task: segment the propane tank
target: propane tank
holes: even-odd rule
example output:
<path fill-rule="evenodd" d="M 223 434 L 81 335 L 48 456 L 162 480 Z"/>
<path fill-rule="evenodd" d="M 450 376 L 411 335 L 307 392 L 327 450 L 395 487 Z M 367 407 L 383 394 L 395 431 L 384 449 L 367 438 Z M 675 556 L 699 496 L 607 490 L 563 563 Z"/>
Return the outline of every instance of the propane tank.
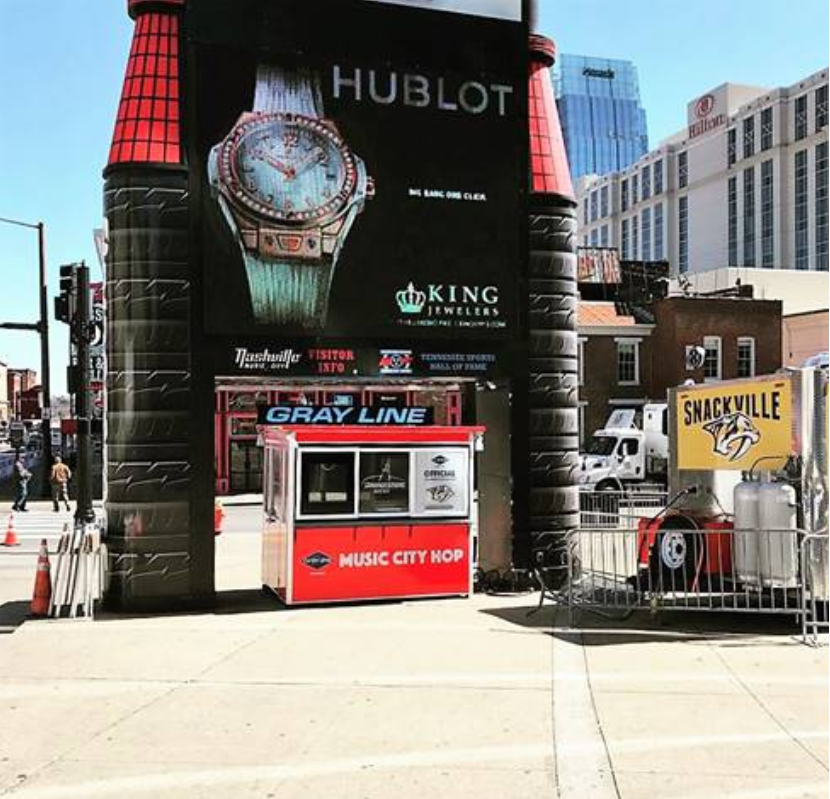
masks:
<path fill-rule="evenodd" d="M 734 520 L 733 561 L 736 578 L 746 584 L 756 586 L 760 584 L 760 549 L 758 544 L 759 518 L 759 495 L 760 483 L 748 473 L 743 481 L 736 485 L 733 492 Z"/>
<path fill-rule="evenodd" d="M 764 585 L 777 588 L 795 587 L 797 583 L 798 569 L 796 534 L 786 531 L 797 530 L 797 493 L 791 485 L 780 482 L 766 482 L 759 485 L 758 493 L 758 520 L 761 530 L 759 543 L 761 575 Z"/>

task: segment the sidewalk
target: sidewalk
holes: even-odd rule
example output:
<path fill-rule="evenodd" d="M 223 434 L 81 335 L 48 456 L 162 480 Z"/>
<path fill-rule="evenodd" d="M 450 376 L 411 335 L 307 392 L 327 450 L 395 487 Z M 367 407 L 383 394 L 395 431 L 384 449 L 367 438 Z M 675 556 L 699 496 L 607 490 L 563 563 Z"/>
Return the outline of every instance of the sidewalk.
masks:
<path fill-rule="evenodd" d="M 672 617 L 664 628 L 648 620 L 588 626 L 581 632 L 558 626 L 552 608 L 527 618 L 536 597 L 496 597 L 292 610 L 281 609 L 255 592 L 233 592 L 217 613 L 146 618 L 111 618 L 93 622 L 28 622 L 0 640 L 0 796 L 39 799 L 110 797 L 234 797 L 373 799 L 523 799 L 531 797 L 653 799 L 709 799 L 827 797 L 828 651 L 798 644 L 792 629 L 776 621 L 748 634 L 745 620 L 732 620 L 733 632 L 716 634 L 712 617 Z"/>

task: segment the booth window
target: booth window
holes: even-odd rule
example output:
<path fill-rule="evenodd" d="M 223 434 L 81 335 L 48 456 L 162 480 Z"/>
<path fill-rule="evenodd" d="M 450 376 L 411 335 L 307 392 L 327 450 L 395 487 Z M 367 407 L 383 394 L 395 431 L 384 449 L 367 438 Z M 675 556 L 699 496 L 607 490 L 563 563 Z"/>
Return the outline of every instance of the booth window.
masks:
<path fill-rule="evenodd" d="M 408 514 L 410 507 L 410 461 L 409 454 L 405 452 L 361 451 L 360 456 L 360 479 L 359 510 L 360 514 L 377 515 L 400 514 Z"/>
<path fill-rule="evenodd" d="M 303 452 L 301 460 L 301 483 L 300 516 L 349 516 L 355 514 L 355 452 L 329 452 Z"/>

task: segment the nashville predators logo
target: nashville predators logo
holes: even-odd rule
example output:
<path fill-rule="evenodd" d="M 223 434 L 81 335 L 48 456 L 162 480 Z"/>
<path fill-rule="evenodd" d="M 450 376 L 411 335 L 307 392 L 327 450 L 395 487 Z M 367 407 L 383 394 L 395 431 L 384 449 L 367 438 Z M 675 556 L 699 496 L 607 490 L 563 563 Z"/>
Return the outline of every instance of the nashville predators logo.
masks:
<path fill-rule="evenodd" d="M 761 434 L 750 417 L 743 413 L 735 412 L 718 418 L 704 425 L 703 429 L 713 437 L 714 441 L 713 451 L 726 458 L 731 462 L 741 458 L 756 444 L 760 441 Z"/>

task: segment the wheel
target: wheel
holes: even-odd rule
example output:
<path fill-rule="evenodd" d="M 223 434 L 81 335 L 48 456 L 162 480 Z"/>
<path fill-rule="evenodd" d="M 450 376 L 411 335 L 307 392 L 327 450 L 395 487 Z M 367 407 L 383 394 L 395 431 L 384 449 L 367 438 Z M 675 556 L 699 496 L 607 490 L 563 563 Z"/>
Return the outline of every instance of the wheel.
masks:
<path fill-rule="evenodd" d="M 701 534 L 690 528 L 694 523 L 687 519 L 675 524 L 670 518 L 662 526 L 656 537 L 650 553 L 649 564 L 652 588 L 662 592 L 691 589 L 697 584 L 701 563 L 704 545 Z M 686 529 L 675 529 L 680 526 Z"/>

